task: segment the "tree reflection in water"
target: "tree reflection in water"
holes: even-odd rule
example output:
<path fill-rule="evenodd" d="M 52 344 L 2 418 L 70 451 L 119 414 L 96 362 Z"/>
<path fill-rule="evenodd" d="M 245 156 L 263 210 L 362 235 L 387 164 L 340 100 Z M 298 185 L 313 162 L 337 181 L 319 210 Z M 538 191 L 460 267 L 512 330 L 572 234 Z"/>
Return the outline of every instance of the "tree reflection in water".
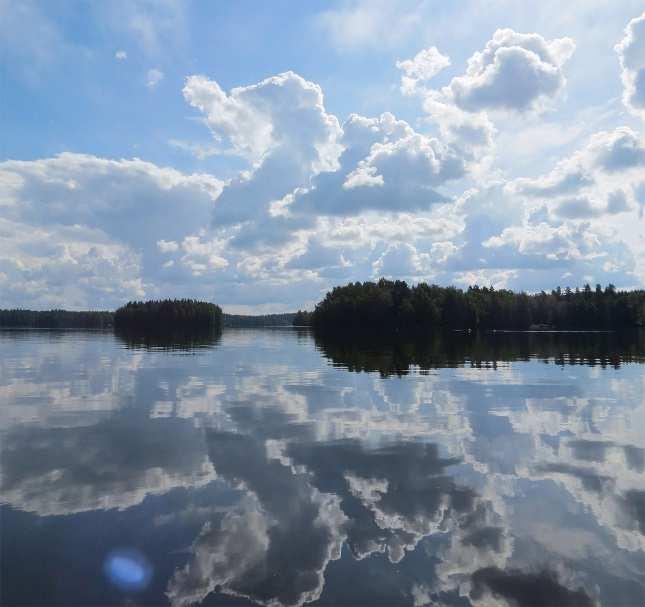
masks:
<path fill-rule="evenodd" d="M 644 517 L 645 415 L 642 337 L 613 334 L 443 334 L 410 341 L 355 338 L 316 340 L 306 331 L 225 330 L 221 335 L 156 337 L 67 333 L 0 336 L 10 347 L 0 348 L 2 444 L 3 575 L 3 604 L 115 604 L 128 599 L 140 604 L 267 605 L 542 605 L 636 605 L 645 590 L 645 528 Z M 102 569 L 108 555 L 123 547 L 140 551 L 155 572 L 144 590 L 108 586 Z"/>

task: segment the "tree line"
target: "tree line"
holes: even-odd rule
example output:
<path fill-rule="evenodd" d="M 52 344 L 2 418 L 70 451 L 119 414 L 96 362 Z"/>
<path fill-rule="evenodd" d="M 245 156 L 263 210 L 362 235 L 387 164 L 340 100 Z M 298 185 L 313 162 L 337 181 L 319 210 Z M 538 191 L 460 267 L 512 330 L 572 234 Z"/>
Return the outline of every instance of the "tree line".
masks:
<path fill-rule="evenodd" d="M 606 330 L 645 326 L 645 290 L 619 291 L 613 285 L 592 287 L 587 284 L 583 289 L 557 288 L 548 293 L 544 291 L 533 294 L 489 287 L 472 286 L 465 290 L 422 283 L 410 287 L 405 281 L 381 279 L 377 282 L 356 282 L 333 288 L 317 306 L 313 313 L 296 315 L 300 324 L 311 324 L 315 329 L 327 331 L 365 330 L 402 331 L 430 330 L 434 328 L 516 330 L 545 329 L 568 330 Z"/>
<path fill-rule="evenodd" d="M 107 311 L 70 311 L 57 309 L 45 311 L 38 311 L 23 309 L 5 309 L 0 311 L 0 327 L 15 328 L 71 328 L 94 329 L 103 329 L 112 328 L 114 321 L 114 313 Z"/>
<path fill-rule="evenodd" d="M 220 307 L 211 303 L 189 299 L 132 301 L 117 309 L 114 314 L 114 325 L 116 329 L 155 331 L 162 332 L 178 328 L 189 329 L 217 329 L 221 327 L 222 321 L 222 312 Z"/>
<path fill-rule="evenodd" d="M 291 326 L 294 322 L 295 313 L 276 313 L 278 314 L 255 315 L 245 315 L 223 314 L 223 327 L 243 328 L 252 327 L 276 327 Z"/>
<path fill-rule="evenodd" d="M 292 325 L 296 327 L 301 327 L 310 326 L 312 321 L 312 313 L 307 311 L 299 310 L 293 315 Z"/>

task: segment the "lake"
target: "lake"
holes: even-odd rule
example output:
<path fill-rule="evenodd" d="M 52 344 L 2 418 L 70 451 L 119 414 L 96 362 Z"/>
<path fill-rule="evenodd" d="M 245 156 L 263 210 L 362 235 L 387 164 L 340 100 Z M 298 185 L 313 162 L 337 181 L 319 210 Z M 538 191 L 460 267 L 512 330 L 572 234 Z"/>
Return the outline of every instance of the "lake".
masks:
<path fill-rule="evenodd" d="M 0 331 L 0 372 L 2 605 L 11 605 L 323 605 L 641 605 L 645 603 L 645 335 L 582 334 L 449 334 L 398 342 L 352 338 L 318 343 L 306 330 L 231 330 L 193 342 L 145 340 L 98 332 Z"/>

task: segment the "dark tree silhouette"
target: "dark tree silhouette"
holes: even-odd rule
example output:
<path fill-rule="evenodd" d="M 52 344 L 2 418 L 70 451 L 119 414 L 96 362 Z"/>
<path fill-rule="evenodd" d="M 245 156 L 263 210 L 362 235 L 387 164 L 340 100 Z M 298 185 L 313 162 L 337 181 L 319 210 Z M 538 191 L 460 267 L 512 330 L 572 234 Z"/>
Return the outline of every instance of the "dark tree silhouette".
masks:
<path fill-rule="evenodd" d="M 6 309 L 0 311 L 0 327 L 17 328 L 72 328 L 95 329 L 104 329 L 112 327 L 114 314 L 107 311 L 73 311 L 59 310 L 37 311 L 22 309 Z"/>
<path fill-rule="evenodd" d="M 300 310 L 293 316 L 293 320 L 292 322 L 293 326 L 298 327 L 303 327 L 311 325 L 311 319 L 312 313 L 305 311 Z"/>
<path fill-rule="evenodd" d="M 228 327 L 242 328 L 261 327 L 275 327 L 292 326 L 295 313 L 282 313 L 280 314 L 252 315 L 243 315 L 223 314 L 223 326 Z"/>
<path fill-rule="evenodd" d="M 114 316 L 114 325 L 116 329 L 123 329 L 156 332 L 166 332 L 181 329 L 194 329 L 199 330 L 220 328 L 222 323 L 222 311 L 217 305 L 210 303 L 189 299 L 179 300 L 154 300 L 143 302 L 137 301 L 129 302 L 115 311 Z"/>
<path fill-rule="evenodd" d="M 559 287 L 548 294 L 544 291 L 535 294 L 515 293 L 510 290 L 473 286 L 464 291 L 454 287 L 442 287 L 421 283 L 410 288 L 405 282 L 382 279 L 377 282 L 357 282 L 332 289 L 316 307 L 311 316 L 311 323 L 316 330 L 333 331 L 360 330 L 380 330 L 388 332 L 412 332 L 437 328 L 466 329 L 526 330 L 531 329 L 605 330 L 645 326 L 645 290 L 619 291 L 611 284 L 602 291 L 599 284 L 594 293 L 588 284 L 583 290 Z"/>

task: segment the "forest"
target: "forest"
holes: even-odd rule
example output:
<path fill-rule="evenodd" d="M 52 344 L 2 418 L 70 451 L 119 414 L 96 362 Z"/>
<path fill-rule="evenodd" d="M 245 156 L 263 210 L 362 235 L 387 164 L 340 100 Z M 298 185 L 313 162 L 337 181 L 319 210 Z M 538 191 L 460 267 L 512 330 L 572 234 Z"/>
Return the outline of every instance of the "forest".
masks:
<path fill-rule="evenodd" d="M 293 319 L 292 323 L 294 327 L 299 327 L 311 326 L 312 313 L 307 311 L 299 310 L 293 315 Z"/>
<path fill-rule="evenodd" d="M 252 315 L 245 315 L 223 314 L 223 327 L 240 328 L 263 327 L 274 327 L 291 326 L 294 322 L 295 313 L 284 313 L 280 314 Z"/>
<path fill-rule="evenodd" d="M 619 291 L 613 285 L 592 287 L 587 284 L 581 289 L 557 288 L 548 293 L 544 291 L 532 294 L 488 287 L 471 286 L 466 290 L 422 283 L 409 287 L 405 281 L 381 279 L 377 282 L 356 282 L 333 288 L 315 308 L 308 319 L 304 314 L 297 319 L 303 324 L 307 321 L 318 331 L 373 330 L 403 332 L 441 328 L 467 330 L 485 329 L 492 330 L 608 330 L 645 326 L 645 290 Z"/>
<path fill-rule="evenodd" d="M 105 329 L 110 328 L 144 331 L 166 331 L 170 329 L 218 329 L 222 327 L 297 326 L 312 326 L 319 332 L 358 330 L 404 333 L 437 329 L 481 330 L 613 330 L 645 326 L 645 290 L 621 291 L 610 284 L 605 287 L 585 285 L 582 289 L 561 288 L 532 294 L 488 287 L 472 286 L 465 290 L 422 283 L 410 287 L 405 281 L 381 279 L 377 282 L 356 282 L 333 288 L 312 312 L 302 311 L 291 313 L 251 316 L 223 314 L 221 308 L 214 304 L 190 299 L 172 300 L 131 301 L 113 312 L 105 311 L 70 311 L 62 310 L 36 311 L 20 309 L 0 310 L 0 327 Z"/>
<path fill-rule="evenodd" d="M 69 328 L 92 329 L 105 329 L 113 327 L 114 316 L 113 312 L 105 311 L 70 311 L 57 309 L 45 311 L 37 311 L 22 309 L 5 309 L 0 311 L 0 327 L 13 328 Z"/>
<path fill-rule="evenodd" d="M 222 312 L 220 307 L 211 303 L 189 299 L 164 300 L 132 301 L 117 309 L 114 314 L 114 327 L 118 330 L 123 329 L 153 331 L 162 332 L 179 328 L 186 329 L 219 329 L 222 324 Z"/>

